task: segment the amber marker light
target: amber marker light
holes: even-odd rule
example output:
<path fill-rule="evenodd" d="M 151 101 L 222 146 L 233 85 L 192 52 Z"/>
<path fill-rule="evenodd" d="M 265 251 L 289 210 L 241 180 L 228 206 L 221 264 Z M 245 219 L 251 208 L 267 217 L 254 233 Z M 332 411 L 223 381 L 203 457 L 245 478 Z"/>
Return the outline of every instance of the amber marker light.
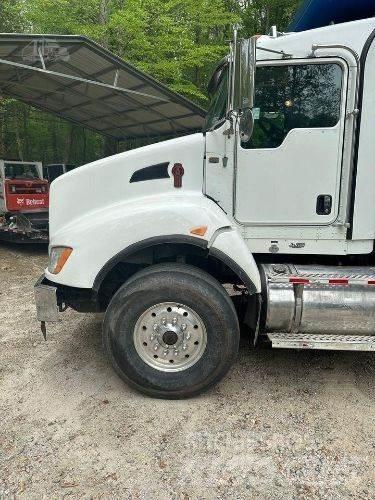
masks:
<path fill-rule="evenodd" d="M 203 236 L 206 234 L 207 230 L 207 226 L 198 226 L 200 227 L 195 227 L 190 230 L 190 234 L 201 236 Z"/>
<path fill-rule="evenodd" d="M 48 269 L 52 274 L 58 274 L 62 269 L 66 263 L 71 254 L 73 249 L 69 247 L 53 247 L 51 250 Z"/>

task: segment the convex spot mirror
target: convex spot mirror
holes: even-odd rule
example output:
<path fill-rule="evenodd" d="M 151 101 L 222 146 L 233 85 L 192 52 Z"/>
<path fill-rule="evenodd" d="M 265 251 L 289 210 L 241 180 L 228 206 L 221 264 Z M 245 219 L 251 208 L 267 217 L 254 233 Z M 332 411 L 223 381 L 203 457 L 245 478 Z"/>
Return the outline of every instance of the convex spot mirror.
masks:
<path fill-rule="evenodd" d="M 239 124 L 239 127 L 241 142 L 245 143 L 249 142 L 252 136 L 254 128 L 254 117 L 252 109 L 248 108 L 242 111 Z"/>

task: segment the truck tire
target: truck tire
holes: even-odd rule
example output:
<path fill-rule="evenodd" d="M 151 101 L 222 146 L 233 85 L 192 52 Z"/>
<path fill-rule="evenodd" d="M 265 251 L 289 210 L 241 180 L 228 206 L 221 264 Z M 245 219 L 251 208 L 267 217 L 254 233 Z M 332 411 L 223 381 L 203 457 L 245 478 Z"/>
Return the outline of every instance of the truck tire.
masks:
<path fill-rule="evenodd" d="M 129 279 L 117 292 L 112 299 L 105 314 L 103 329 L 103 343 L 112 365 L 120 377 L 132 387 L 150 396 L 161 398 L 177 399 L 195 396 L 217 383 L 228 371 L 235 359 L 238 352 L 240 334 L 237 315 L 231 299 L 223 287 L 206 272 L 189 265 L 169 263 L 151 266 L 139 272 Z"/>

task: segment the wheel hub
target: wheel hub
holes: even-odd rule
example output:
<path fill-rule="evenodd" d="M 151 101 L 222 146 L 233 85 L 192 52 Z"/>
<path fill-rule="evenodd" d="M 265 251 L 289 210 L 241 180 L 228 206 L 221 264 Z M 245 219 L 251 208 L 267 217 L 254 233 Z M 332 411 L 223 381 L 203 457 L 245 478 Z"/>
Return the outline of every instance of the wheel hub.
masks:
<path fill-rule="evenodd" d="M 182 304 L 167 302 L 169 303 L 161 303 L 151 307 L 140 316 L 134 328 L 134 342 L 136 350 L 143 361 L 153 368 L 163 371 L 182 371 L 194 365 L 202 356 L 207 344 L 207 335 L 204 323 L 198 314 L 190 308 Z"/>
<path fill-rule="evenodd" d="M 179 338 L 176 332 L 169 330 L 163 334 L 163 335 L 162 339 L 164 343 L 171 346 L 177 343 L 177 342 Z"/>

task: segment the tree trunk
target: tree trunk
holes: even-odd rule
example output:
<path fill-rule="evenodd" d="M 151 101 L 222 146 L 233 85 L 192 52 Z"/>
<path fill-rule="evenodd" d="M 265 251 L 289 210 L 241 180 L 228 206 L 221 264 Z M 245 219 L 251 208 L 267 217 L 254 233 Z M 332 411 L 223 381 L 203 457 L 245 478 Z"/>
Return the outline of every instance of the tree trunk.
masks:
<path fill-rule="evenodd" d="M 80 163 L 83 163 L 87 161 L 86 159 L 87 151 L 87 139 L 86 130 L 84 127 L 82 131 L 83 135 L 83 146 L 82 155 L 82 159 Z"/>
<path fill-rule="evenodd" d="M 29 128 L 28 124 L 30 123 L 30 108 L 25 105 L 22 105 L 22 120 L 23 124 L 22 129 L 23 127 L 24 146 L 24 150 L 26 159 L 28 160 L 30 156 L 29 132 Z"/>
<path fill-rule="evenodd" d="M 114 155 L 118 153 L 118 142 L 116 139 L 109 137 L 105 137 L 105 139 L 103 147 L 103 156 L 105 157 Z"/>
<path fill-rule="evenodd" d="M 73 141 L 74 141 L 75 125 L 71 124 L 69 124 L 69 133 L 67 134 L 66 141 L 66 145 L 64 157 L 64 163 L 70 163 Z"/>
<path fill-rule="evenodd" d="M 20 134 L 19 121 L 20 116 L 19 115 L 18 105 L 15 106 L 14 115 L 14 123 L 16 140 L 18 159 L 19 157 L 22 162 L 24 160 L 23 156 L 23 152 L 22 141 Z"/>
<path fill-rule="evenodd" d="M 110 0 L 100 0 L 99 11 L 99 24 L 103 26 L 104 25 L 108 22 L 109 8 L 109 4 Z M 108 48 L 108 40 L 107 36 L 103 33 L 101 41 L 101 44 L 106 48 Z"/>
<path fill-rule="evenodd" d="M 52 119 L 51 136 L 52 134 L 52 144 L 53 156 L 49 159 L 53 162 L 57 162 L 57 163 L 61 162 L 61 158 L 59 158 L 58 145 L 57 123 L 57 119 Z"/>

